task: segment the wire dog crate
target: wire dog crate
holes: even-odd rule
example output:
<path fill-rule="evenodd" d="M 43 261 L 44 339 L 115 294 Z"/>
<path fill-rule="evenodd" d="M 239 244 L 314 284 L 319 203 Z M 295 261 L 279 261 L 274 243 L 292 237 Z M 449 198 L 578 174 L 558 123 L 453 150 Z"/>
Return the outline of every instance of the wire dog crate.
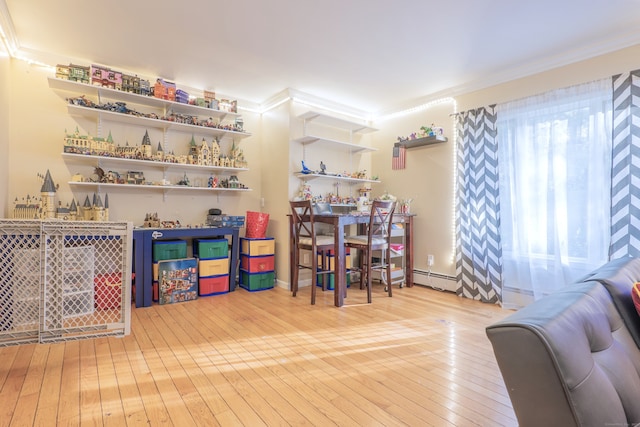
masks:
<path fill-rule="evenodd" d="M 103 336 L 123 336 L 130 333 L 132 224 L 124 222 L 79 222 L 24 220 L 0 220 L 0 346 L 34 342 L 52 342 Z"/>

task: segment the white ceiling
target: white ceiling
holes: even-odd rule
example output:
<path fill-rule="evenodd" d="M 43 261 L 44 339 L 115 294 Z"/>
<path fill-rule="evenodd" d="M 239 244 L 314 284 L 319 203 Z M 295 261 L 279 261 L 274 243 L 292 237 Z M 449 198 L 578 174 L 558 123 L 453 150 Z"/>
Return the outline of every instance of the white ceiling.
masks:
<path fill-rule="evenodd" d="M 507 0 L 200 0 L 173 1 L 153 0 L 110 0 L 101 2 L 76 0 L 0 0 L 3 26 L 16 43 L 20 54 L 53 65 L 59 62 L 97 63 L 149 77 L 160 76 L 188 87 L 212 90 L 260 105 L 288 88 L 371 113 L 388 111 L 425 99 L 472 90 L 640 43 L 640 0 L 547 0 L 529 1 Z"/>

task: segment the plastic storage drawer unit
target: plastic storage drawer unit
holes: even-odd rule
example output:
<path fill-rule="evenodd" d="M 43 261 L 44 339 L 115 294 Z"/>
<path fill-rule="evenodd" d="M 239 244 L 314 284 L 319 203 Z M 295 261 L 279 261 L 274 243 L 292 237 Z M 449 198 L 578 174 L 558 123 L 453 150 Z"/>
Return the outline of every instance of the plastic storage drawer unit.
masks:
<path fill-rule="evenodd" d="M 199 275 L 201 277 L 216 276 L 225 274 L 229 274 L 229 258 L 222 258 L 220 259 L 200 259 L 198 263 Z"/>
<path fill-rule="evenodd" d="M 153 261 L 156 262 L 162 260 L 178 259 L 187 257 L 187 242 L 183 240 L 157 240 L 153 242 Z"/>
<path fill-rule="evenodd" d="M 274 263 L 275 259 L 274 255 L 250 256 L 242 254 L 241 257 L 241 268 L 246 271 L 250 273 L 263 272 L 269 272 L 274 271 Z"/>
<path fill-rule="evenodd" d="M 240 270 L 240 287 L 241 287 L 250 291 L 257 291 L 262 290 L 274 288 L 275 272 L 257 273 L 250 273 L 244 270 Z"/>
<path fill-rule="evenodd" d="M 253 256 L 269 255 L 273 255 L 275 250 L 275 242 L 274 238 L 270 237 L 271 238 L 241 238 L 241 253 L 246 255 Z"/>
<path fill-rule="evenodd" d="M 328 290 L 335 290 L 335 275 L 336 274 L 332 273 L 327 274 L 317 275 L 317 283 L 318 288 L 323 286 L 323 281 L 325 280 L 327 281 L 326 288 Z M 351 275 L 348 270 L 346 273 L 346 284 L 349 289 L 351 282 Z"/>
<path fill-rule="evenodd" d="M 194 239 L 193 244 L 193 255 L 203 260 L 208 259 L 216 259 L 228 257 L 228 249 L 229 245 L 226 238 L 221 238 L 219 239 Z"/>
<path fill-rule="evenodd" d="M 199 292 L 199 296 L 207 296 L 230 292 L 229 291 L 229 274 L 216 276 L 208 277 L 200 277 L 198 285 Z"/>

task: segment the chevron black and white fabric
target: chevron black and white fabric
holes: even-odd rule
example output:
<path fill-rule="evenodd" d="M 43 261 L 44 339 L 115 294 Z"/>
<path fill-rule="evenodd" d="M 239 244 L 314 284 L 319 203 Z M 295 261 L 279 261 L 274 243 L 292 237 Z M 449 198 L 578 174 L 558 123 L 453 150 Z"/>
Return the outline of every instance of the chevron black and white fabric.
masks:
<path fill-rule="evenodd" d="M 497 155 L 495 106 L 490 106 L 464 112 L 458 114 L 456 123 L 458 136 L 456 160 L 457 164 L 456 227 L 456 258 L 457 294 L 465 297 L 492 303 L 499 302 L 502 285 L 501 249 L 499 229 L 500 222 L 498 188 L 499 190 Z"/>
<path fill-rule="evenodd" d="M 609 249 L 609 254 L 611 259 L 627 256 L 640 256 L 640 102 L 640 70 L 613 76 L 613 135 L 611 209 L 611 245 Z"/>

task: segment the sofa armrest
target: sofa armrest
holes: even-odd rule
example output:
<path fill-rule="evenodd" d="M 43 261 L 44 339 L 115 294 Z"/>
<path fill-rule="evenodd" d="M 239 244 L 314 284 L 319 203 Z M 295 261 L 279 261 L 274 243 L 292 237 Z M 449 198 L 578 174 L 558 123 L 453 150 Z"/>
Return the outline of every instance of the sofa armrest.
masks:
<path fill-rule="evenodd" d="M 634 424 L 640 422 L 640 377 L 636 369 L 639 353 L 608 293 L 599 282 L 575 284 L 566 290 L 541 299 L 487 328 L 486 333 L 492 344 L 497 361 L 519 422 L 521 426 L 593 426 Z"/>

